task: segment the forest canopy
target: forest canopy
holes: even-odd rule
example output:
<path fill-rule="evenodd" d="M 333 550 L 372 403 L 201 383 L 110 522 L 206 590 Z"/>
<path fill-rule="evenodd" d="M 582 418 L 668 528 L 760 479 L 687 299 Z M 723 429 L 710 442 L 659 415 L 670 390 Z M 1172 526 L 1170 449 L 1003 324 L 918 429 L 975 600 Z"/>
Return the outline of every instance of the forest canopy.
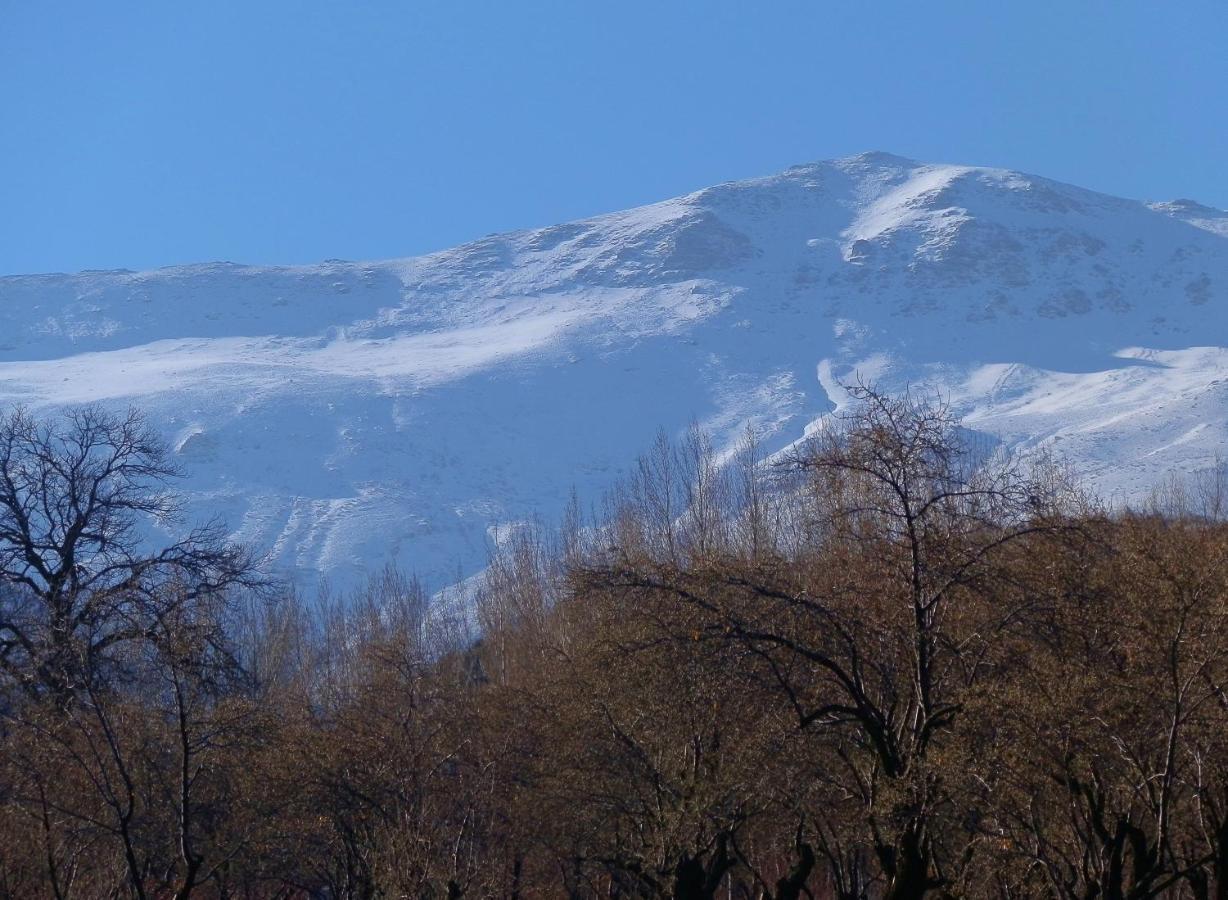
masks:
<path fill-rule="evenodd" d="M 87 407 L 46 423 L 19 409 L 0 418 L 0 894 L 7 897 L 264 898 L 590 897 L 799 899 L 1228 897 L 1228 531 L 1219 479 L 1169 489 L 1144 510 L 1107 511 L 1054 463 L 1007 458 L 968 436 L 947 408 L 928 399 L 853 388 L 857 402 L 788 453 L 763 461 L 753 442 L 720 466 L 701 433 L 658 442 L 596 516 L 573 510 L 559 530 L 525 529 L 502 545 L 465 605 L 477 631 L 456 628 L 413 579 L 385 571 L 356 597 L 302 597 L 273 587 L 215 525 L 161 548 L 147 548 L 140 522 L 176 514 L 170 456 L 141 418 Z"/>

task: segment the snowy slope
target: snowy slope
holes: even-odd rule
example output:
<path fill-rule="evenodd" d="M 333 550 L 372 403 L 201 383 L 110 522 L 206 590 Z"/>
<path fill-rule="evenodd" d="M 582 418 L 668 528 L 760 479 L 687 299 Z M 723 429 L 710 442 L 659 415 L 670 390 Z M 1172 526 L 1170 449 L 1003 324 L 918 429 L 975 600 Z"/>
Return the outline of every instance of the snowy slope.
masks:
<path fill-rule="evenodd" d="M 308 577 L 321 571 L 343 580 L 391 559 L 440 583 L 480 568 L 497 528 L 536 515 L 552 521 L 574 486 L 584 497 L 597 497 L 661 427 L 673 432 L 696 420 L 728 445 L 751 423 L 769 449 L 790 443 L 842 398 L 839 383 L 856 369 L 889 385 L 928 380 L 950 394 L 972 426 L 1020 447 L 1055 445 L 1110 496 L 1135 497 L 1169 472 L 1209 466 L 1228 437 L 1228 213 L 1185 200 L 1145 205 L 1010 171 L 920 163 L 876 152 L 712 188 L 655 205 L 550 228 L 502 235 L 416 259 L 280 269 L 217 264 L 146 271 L 0 278 L 0 399 L 41 407 L 94 400 L 143 407 L 164 430 L 187 471 L 194 516 L 221 515 L 240 538 L 266 550 L 273 569 Z"/>

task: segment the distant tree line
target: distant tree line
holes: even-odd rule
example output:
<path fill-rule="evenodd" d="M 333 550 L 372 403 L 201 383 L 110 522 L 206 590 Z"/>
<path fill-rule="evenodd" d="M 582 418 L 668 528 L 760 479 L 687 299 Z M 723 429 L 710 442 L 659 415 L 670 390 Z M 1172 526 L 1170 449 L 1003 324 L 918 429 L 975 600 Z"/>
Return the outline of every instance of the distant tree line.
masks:
<path fill-rule="evenodd" d="M 468 605 L 478 635 L 454 626 L 417 583 L 388 571 L 359 596 L 302 598 L 266 583 L 215 526 L 151 551 L 140 522 L 176 515 L 168 452 L 140 419 L 87 408 L 47 422 L 19 410 L 0 419 L 0 896 L 19 898 L 717 898 L 875 900 L 922 898 L 1228 898 L 1228 534 L 1219 479 L 1168 490 L 1144 511 L 1108 514 L 1054 464 L 1021 465 L 969 440 L 941 404 L 854 388 L 856 404 L 785 457 L 764 462 L 750 441 L 739 458 L 719 465 L 701 435 L 658 443 L 597 516 L 570 515 L 558 533 L 529 528 L 502 546 Z"/>

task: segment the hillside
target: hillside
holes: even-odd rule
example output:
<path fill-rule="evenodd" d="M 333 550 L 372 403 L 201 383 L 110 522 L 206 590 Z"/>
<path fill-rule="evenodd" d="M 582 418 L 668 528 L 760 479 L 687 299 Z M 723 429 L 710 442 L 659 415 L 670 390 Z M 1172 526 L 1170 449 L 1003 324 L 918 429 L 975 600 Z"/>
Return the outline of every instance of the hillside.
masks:
<path fill-rule="evenodd" d="M 770 451 L 784 447 L 844 400 L 839 381 L 856 371 L 889 387 L 926 381 L 949 395 L 969 425 L 1019 449 L 1054 446 L 1110 498 L 1135 498 L 1170 472 L 1205 468 L 1224 452 L 1228 425 L 1228 213 L 1183 200 L 1153 204 L 1117 198 L 1018 172 L 917 162 L 875 152 L 712 188 L 642 208 L 538 230 L 500 235 L 420 258 L 370 263 L 331 261 L 312 267 L 254 267 L 223 263 L 139 272 L 93 272 L 0 278 L 0 399 L 40 408 L 91 401 L 140 406 L 164 430 L 186 471 L 192 517 L 220 516 L 280 573 L 344 580 L 393 560 L 439 584 L 479 569 L 497 535 L 532 516 L 554 520 L 572 491 L 596 499 L 662 427 L 673 433 L 697 421 L 725 448 L 752 426 Z"/>

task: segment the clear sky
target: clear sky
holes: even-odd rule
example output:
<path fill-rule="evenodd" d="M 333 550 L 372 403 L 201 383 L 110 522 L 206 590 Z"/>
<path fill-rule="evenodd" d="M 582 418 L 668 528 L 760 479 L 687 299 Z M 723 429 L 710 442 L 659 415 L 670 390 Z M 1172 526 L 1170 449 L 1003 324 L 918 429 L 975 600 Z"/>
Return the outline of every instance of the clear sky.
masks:
<path fill-rule="evenodd" d="M 191 3 L 162 0 L 0 0 L 0 273 L 153 266 L 220 259 L 261 264 L 409 256 L 502 230 L 545 225 L 670 197 L 713 183 L 777 171 L 793 164 L 878 149 L 926 160 L 1012 167 L 1140 199 L 1187 197 L 1228 208 L 1228 1 L 1211 0 L 972 0 L 968 2 L 679 0 L 211 0 Z"/>

